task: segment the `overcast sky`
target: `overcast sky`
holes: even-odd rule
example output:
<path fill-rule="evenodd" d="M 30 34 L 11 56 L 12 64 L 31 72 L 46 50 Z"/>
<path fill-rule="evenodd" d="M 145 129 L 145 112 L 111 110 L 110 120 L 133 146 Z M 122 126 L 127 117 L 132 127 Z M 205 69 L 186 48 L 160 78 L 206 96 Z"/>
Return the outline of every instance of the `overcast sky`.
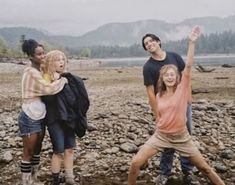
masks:
<path fill-rule="evenodd" d="M 151 19 L 163 20 L 172 23 L 180 22 L 188 18 L 210 16 L 224 17 L 232 15 L 235 15 L 235 0 L 0 0 L 0 27 L 23 26 L 46 30 L 53 34 L 74 35 L 80 35 L 97 28 L 104 24 L 112 22 L 128 22 Z"/>

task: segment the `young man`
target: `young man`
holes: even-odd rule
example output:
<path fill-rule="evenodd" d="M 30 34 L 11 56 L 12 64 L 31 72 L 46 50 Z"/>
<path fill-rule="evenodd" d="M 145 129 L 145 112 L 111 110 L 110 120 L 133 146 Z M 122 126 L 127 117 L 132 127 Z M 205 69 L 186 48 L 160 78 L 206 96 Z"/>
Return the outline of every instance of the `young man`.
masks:
<path fill-rule="evenodd" d="M 143 67 L 144 84 L 146 87 L 147 94 L 149 99 L 149 103 L 151 107 L 153 113 L 156 119 L 158 119 L 156 113 L 157 105 L 156 101 L 157 87 L 157 82 L 159 78 L 159 74 L 161 67 L 167 64 L 172 64 L 176 66 L 181 73 L 185 66 L 185 64 L 181 56 L 176 53 L 164 51 L 161 47 L 161 41 L 156 35 L 152 34 L 146 34 L 142 39 L 142 45 L 145 50 L 149 52 L 150 57 Z M 166 149 L 163 153 L 161 158 L 160 165 L 160 173 L 157 178 L 157 184 L 162 185 L 166 184 L 169 176 L 171 173 L 172 166 L 174 154 L 174 149 Z M 187 184 L 194 185 L 200 184 L 199 182 L 195 177 L 192 172 L 193 166 L 188 159 L 182 157 L 180 158 L 182 170 L 184 174 L 184 180 Z M 192 126 L 191 109 L 191 105 L 189 103 L 187 113 L 187 127 L 190 134 L 191 134 Z"/>

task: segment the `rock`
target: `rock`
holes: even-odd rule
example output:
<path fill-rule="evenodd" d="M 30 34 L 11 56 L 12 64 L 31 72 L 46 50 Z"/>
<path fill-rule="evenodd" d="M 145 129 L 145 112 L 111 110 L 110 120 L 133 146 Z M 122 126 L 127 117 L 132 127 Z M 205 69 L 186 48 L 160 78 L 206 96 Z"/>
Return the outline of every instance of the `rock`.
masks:
<path fill-rule="evenodd" d="M 121 144 L 120 149 L 124 151 L 125 152 L 130 153 L 134 153 L 138 151 L 138 148 L 135 144 L 131 143 L 123 143 L 125 144 Z"/>
<path fill-rule="evenodd" d="M 226 166 L 220 164 L 216 164 L 215 167 L 216 171 L 219 173 L 224 173 L 228 171 L 226 170 L 228 170 Z"/>
<path fill-rule="evenodd" d="M 232 159 L 234 156 L 234 152 L 231 150 L 224 150 L 226 151 L 222 151 L 220 155 L 222 158 L 227 159 Z"/>
<path fill-rule="evenodd" d="M 97 127 L 90 123 L 88 123 L 87 128 L 88 131 L 91 132 L 97 130 L 98 130 Z"/>
<path fill-rule="evenodd" d="M 13 160 L 12 151 L 6 151 L 1 154 L 0 155 L 0 163 L 8 163 L 12 161 Z"/>

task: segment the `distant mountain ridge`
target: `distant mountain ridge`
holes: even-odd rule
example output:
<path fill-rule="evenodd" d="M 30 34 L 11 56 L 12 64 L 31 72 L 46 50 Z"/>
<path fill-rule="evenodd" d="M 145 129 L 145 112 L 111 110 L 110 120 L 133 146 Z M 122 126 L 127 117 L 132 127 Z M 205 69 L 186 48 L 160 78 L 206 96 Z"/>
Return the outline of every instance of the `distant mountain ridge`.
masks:
<path fill-rule="evenodd" d="M 33 38 L 40 41 L 45 41 L 57 45 L 70 48 L 76 48 L 81 47 L 98 45 L 113 46 L 117 45 L 120 46 L 129 46 L 133 44 L 141 44 L 141 38 L 147 33 L 153 33 L 157 35 L 164 41 L 175 40 L 179 40 L 185 37 L 191 28 L 195 25 L 201 26 L 204 31 L 204 34 L 216 33 L 220 33 L 224 31 L 229 30 L 235 32 L 235 14 L 234 16 L 224 17 L 226 18 L 212 17 L 207 17 L 195 18 L 187 19 L 179 23 L 168 23 L 164 21 L 154 20 L 145 20 L 133 22 L 123 23 L 111 23 L 101 26 L 96 29 L 85 34 L 77 37 L 73 36 L 55 36 L 47 34 L 46 33 L 33 28 L 22 27 L 4 28 L 0 28 L 0 37 L 9 45 L 13 45 L 19 42 L 21 35 L 25 35 L 26 38 Z"/>

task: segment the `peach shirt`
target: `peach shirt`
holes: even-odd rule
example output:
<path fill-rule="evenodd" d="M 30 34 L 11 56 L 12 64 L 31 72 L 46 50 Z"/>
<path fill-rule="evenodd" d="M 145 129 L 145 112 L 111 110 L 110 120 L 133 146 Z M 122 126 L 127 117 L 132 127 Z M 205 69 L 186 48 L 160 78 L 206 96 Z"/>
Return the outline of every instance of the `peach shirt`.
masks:
<path fill-rule="evenodd" d="M 188 101 L 189 103 L 191 99 L 191 74 L 186 74 L 184 71 L 182 74 L 182 78 L 180 83 L 177 87 L 175 93 L 170 97 L 159 97 L 159 94 L 157 94 L 157 106 L 158 122 L 156 122 L 156 129 L 160 132 L 168 134 L 173 134 L 173 135 L 182 133 L 187 130 L 186 123 L 187 120 L 186 115 Z"/>

